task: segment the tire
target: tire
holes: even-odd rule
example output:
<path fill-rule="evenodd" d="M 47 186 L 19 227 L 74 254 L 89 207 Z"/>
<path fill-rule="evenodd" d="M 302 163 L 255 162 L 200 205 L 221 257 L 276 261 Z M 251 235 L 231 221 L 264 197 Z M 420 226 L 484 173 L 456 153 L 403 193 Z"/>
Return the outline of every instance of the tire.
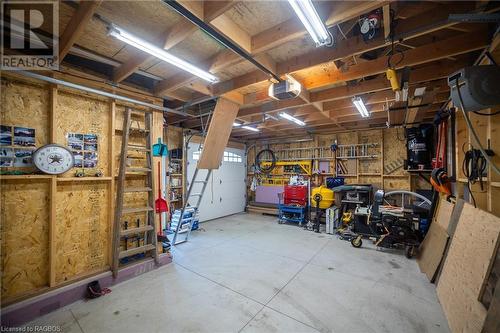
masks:
<path fill-rule="evenodd" d="M 356 237 L 351 240 L 351 245 L 356 248 L 360 248 L 362 245 L 362 240 L 360 236 Z"/>

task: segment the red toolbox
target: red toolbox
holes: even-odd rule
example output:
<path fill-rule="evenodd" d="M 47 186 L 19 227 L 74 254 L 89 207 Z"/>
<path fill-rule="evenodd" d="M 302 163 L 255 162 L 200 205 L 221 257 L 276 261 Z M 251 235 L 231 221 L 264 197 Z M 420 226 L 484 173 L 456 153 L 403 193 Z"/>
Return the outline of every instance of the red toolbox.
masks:
<path fill-rule="evenodd" d="M 284 195 L 284 204 L 287 205 L 291 205 L 306 206 L 307 200 L 307 186 L 301 185 L 287 185 L 285 186 Z"/>

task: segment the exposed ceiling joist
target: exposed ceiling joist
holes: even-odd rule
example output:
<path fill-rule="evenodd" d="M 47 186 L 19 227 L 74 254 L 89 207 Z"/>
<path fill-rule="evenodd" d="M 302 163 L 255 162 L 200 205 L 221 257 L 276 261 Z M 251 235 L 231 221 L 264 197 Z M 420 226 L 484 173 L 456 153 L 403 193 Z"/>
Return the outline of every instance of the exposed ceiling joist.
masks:
<path fill-rule="evenodd" d="M 467 34 L 463 34 L 403 52 L 404 56 L 396 67 L 398 69 L 408 66 L 413 66 L 449 57 L 466 53 L 484 48 L 489 44 L 488 36 L 486 30 L 476 31 Z M 385 72 L 387 68 L 388 57 L 386 56 L 351 66 L 345 71 L 336 70 L 334 71 L 326 71 L 321 75 L 317 75 L 307 78 L 302 82 L 304 87 L 309 90 L 327 87 L 339 82 L 349 81 Z"/>
<path fill-rule="evenodd" d="M 300 38 L 307 33 L 300 21 L 296 18 L 292 18 L 284 23 L 279 24 L 263 32 L 251 37 L 251 54 L 257 55 L 289 41 Z M 337 7 L 330 9 L 326 25 L 331 26 L 358 16 L 371 10 L 377 8 L 391 1 L 382 1 L 380 2 L 349 2 L 339 3 L 342 7 L 340 11 Z M 220 54 L 203 64 L 213 73 L 241 62 L 246 61 L 229 50 L 223 50 Z M 184 75 L 182 74 L 159 83 L 155 93 L 161 94 L 164 92 L 175 90 L 191 82 L 195 79 L 190 75 Z M 259 76 L 260 81 L 267 80 L 268 76 L 262 73 L 253 75 Z M 291 25 L 293 30 L 283 30 L 286 25 Z M 233 89 L 222 91 L 222 94 Z M 273 35 L 270 39 L 266 34 Z"/>
<path fill-rule="evenodd" d="M 358 84 L 331 88 L 311 93 L 310 96 L 313 102 L 321 101 L 336 100 L 353 97 L 357 95 L 389 89 L 391 88 L 388 80 L 384 76 L 376 79 L 360 82 Z M 410 80 L 411 84 L 435 80 L 445 78 L 453 72 L 464 66 L 467 62 L 463 61 L 456 61 L 442 60 L 418 69 L 412 70 L 410 74 Z"/>
<path fill-rule="evenodd" d="M 255 54 L 269 50 L 290 41 L 302 38 L 307 32 L 301 22 L 295 17 L 270 28 L 252 37 L 252 52 Z M 356 1 L 345 1 L 343 2 L 318 2 L 318 4 L 324 8 L 318 8 L 318 12 L 328 12 L 324 21 L 326 26 L 330 27 L 339 23 L 347 21 L 369 12 L 391 2 L 392 1 L 366 1 L 362 2 Z"/>
<path fill-rule="evenodd" d="M 87 25 L 92 18 L 96 10 L 99 6 L 103 0 L 93 0 L 91 1 L 82 1 L 71 19 L 71 24 L 68 24 L 60 38 L 59 49 L 59 63 L 61 63 L 65 57 L 69 52 L 71 48 L 84 30 Z"/>
<path fill-rule="evenodd" d="M 189 7 L 191 11 L 201 18 L 209 22 L 216 20 L 234 5 L 235 1 L 210 1 L 206 2 L 186 1 L 181 1 L 183 5 Z M 193 24 L 187 20 L 183 19 L 182 21 L 164 32 L 156 38 L 155 43 L 162 45 L 165 50 L 169 50 L 193 34 L 193 33 L 199 29 Z M 136 71 L 141 65 L 153 57 L 150 55 L 137 50 L 132 58 L 131 58 L 121 66 L 115 70 L 113 77 L 114 82 L 120 82 Z"/>
<path fill-rule="evenodd" d="M 187 21 L 175 25 L 166 31 L 160 36 L 156 38 L 156 43 L 162 45 L 165 50 L 172 48 L 194 33 L 197 29 L 193 24 Z M 154 57 L 144 52 L 134 49 L 133 56 L 119 67 L 115 69 L 113 76 L 113 81 L 117 82 L 121 82 L 133 73 L 138 70 L 141 65 Z"/>
<path fill-rule="evenodd" d="M 356 55 L 389 45 L 389 42 L 385 40 L 381 36 L 366 43 L 361 36 L 356 36 L 338 41 L 335 48 L 320 48 L 277 64 L 277 74 L 282 75 L 302 70 L 325 63 L 335 61 L 352 55 Z M 427 12 L 410 19 L 409 25 L 403 24 L 395 31 L 397 41 L 401 40 L 401 36 L 405 36 L 405 40 L 417 37 L 424 33 L 431 32 L 457 23 L 447 21 L 447 16 L 455 10 L 450 6 L 446 6 L 439 10 L 433 10 L 437 15 Z M 249 85 L 266 81 L 268 78 L 257 71 L 251 72 L 214 85 L 213 90 L 214 95 L 221 94 L 228 91 L 242 88 Z M 262 91 L 254 94 L 260 101 L 269 99 L 267 91 Z M 251 104 L 258 101 L 247 98 L 245 104 Z M 469 7 L 462 6 L 460 10 L 464 10 Z"/>

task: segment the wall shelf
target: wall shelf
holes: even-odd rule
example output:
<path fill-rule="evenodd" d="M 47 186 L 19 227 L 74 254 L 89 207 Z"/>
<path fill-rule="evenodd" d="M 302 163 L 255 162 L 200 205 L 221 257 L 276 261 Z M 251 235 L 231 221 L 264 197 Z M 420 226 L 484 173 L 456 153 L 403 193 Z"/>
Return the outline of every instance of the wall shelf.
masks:
<path fill-rule="evenodd" d="M 52 175 L 0 175 L 0 180 L 12 180 L 31 179 L 50 179 L 56 176 Z"/>
<path fill-rule="evenodd" d="M 95 181 L 111 181 L 113 177 L 60 177 L 62 178 L 57 178 L 57 181 L 60 182 L 76 182 Z"/>

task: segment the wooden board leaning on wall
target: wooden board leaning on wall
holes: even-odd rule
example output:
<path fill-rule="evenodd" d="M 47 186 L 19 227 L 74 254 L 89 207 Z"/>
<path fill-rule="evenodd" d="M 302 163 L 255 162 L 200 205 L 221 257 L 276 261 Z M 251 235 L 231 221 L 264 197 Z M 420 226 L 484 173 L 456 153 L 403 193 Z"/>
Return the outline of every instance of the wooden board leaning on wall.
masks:
<path fill-rule="evenodd" d="M 39 147 L 52 142 L 67 145 L 66 134 L 71 133 L 85 133 L 96 134 L 98 138 L 98 166 L 90 171 L 101 170 L 105 176 L 98 178 L 74 178 L 75 169 L 59 176 L 44 175 L 31 177 L 27 176 L 1 176 L 1 252 L 2 306 L 39 294 L 45 291 L 109 269 L 110 259 L 114 190 L 113 169 L 120 150 L 114 149 L 122 134 L 114 131 L 123 124 L 115 122 L 115 113 L 118 119 L 126 106 L 136 109 L 135 105 L 127 104 L 114 105 L 110 99 L 61 87 L 56 87 L 20 77 L 2 76 L 1 102 L 2 106 L 0 122 L 6 125 L 34 128 L 36 132 L 36 146 Z M 153 132 L 155 137 L 162 137 L 163 118 L 161 112 L 154 112 Z M 135 197 L 128 200 L 141 200 Z M 32 169 L 23 171 L 32 173 Z"/>

